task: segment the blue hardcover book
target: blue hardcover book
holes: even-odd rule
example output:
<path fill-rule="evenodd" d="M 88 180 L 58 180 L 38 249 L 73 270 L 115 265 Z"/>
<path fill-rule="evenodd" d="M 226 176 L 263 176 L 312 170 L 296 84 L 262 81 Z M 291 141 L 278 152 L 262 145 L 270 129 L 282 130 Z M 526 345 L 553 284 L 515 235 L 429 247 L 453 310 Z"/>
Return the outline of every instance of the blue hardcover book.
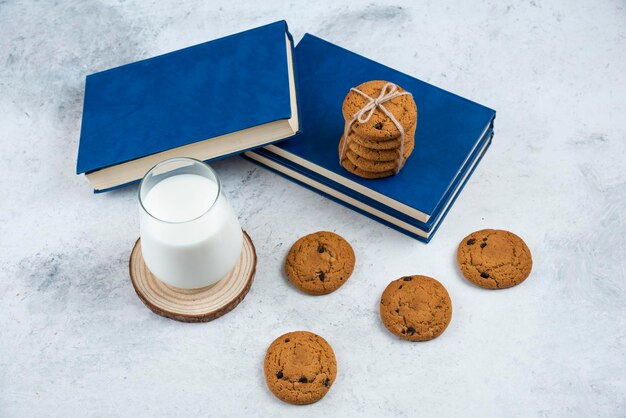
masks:
<path fill-rule="evenodd" d="M 339 190 L 318 181 L 311 177 L 305 172 L 300 172 L 270 158 L 262 155 L 256 150 L 252 156 L 245 152 L 242 156 L 267 168 L 274 172 L 357 212 L 420 241 L 428 243 L 432 238 L 441 225 L 443 220 L 449 211 L 480 161 L 491 144 L 493 133 L 491 131 L 484 144 L 473 163 L 466 168 L 457 188 L 450 198 L 448 204 L 437 217 L 436 221 L 429 231 L 413 224 L 405 222 L 388 214 L 374 207 L 364 204 Z"/>
<path fill-rule="evenodd" d="M 490 145 L 494 130 L 489 129 L 472 152 L 468 161 L 457 175 L 455 181 L 448 189 L 445 196 L 441 199 L 442 203 L 438 208 L 435 215 L 431 216 L 428 222 L 421 222 L 403 213 L 388 207 L 371 198 L 357 194 L 352 190 L 341 184 L 333 181 L 310 170 L 283 158 L 262 148 L 243 154 L 246 158 L 260 163 L 284 175 L 291 171 L 292 176 L 300 178 L 299 183 L 308 182 L 317 182 L 321 188 L 330 189 L 324 194 L 334 196 L 334 201 L 343 196 L 343 201 L 353 201 L 349 206 L 365 213 L 370 217 L 377 218 L 395 225 L 396 229 L 403 228 L 412 235 L 428 241 L 441 222 L 484 154 Z"/>
<path fill-rule="evenodd" d="M 77 166 L 77 174 L 85 173 L 96 191 L 103 191 L 139 180 L 154 164 L 169 158 L 184 156 L 206 161 L 249 150 L 293 136 L 298 132 L 300 126 L 293 55 L 293 42 L 285 21 L 272 24 L 87 76 Z"/>
<path fill-rule="evenodd" d="M 249 158 L 274 156 L 273 163 L 292 169 L 300 167 L 299 174 L 349 198 L 403 224 L 410 220 L 411 233 L 429 239 L 465 181 L 463 174 L 472 171 L 480 150 L 487 150 L 486 137 L 490 138 L 496 111 L 404 74 L 313 36 L 307 34 L 298 45 L 295 52 L 303 132 L 293 140 L 266 147 L 261 151 L 246 154 Z M 337 146 L 344 129 L 344 121 L 341 110 L 343 99 L 350 88 L 372 79 L 380 79 L 394 82 L 413 94 L 419 113 L 415 138 L 415 149 L 400 174 L 383 179 L 367 180 L 347 172 L 339 163 Z"/>

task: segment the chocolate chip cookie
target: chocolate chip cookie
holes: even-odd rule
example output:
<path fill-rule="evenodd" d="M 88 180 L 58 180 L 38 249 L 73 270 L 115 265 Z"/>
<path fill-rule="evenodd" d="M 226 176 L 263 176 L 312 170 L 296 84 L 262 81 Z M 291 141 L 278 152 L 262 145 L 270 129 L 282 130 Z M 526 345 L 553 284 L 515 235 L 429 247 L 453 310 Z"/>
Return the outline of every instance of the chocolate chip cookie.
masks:
<path fill-rule="evenodd" d="M 412 341 L 425 341 L 435 338 L 444 332 L 450 322 L 452 314 L 452 304 L 447 291 L 441 283 L 434 279 L 426 276 L 416 275 L 412 276 L 406 276 L 391 282 L 384 291 L 381 299 L 380 316 L 386 328 L 391 332 L 401 338 Z"/>
<path fill-rule="evenodd" d="M 375 140 L 379 140 L 390 139 L 398 137 L 400 133 L 397 127 L 394 123 L 380 108 L 376 108 L 371 117 L 367 122 L 362 124 L 356 121 L 351 125 L 356 134 L 366 139 Z M 405 131 L 413 127 L 417 121 L 417 107 L 413 98 L 411 95 L 406 94 L 394 98 L 382 104 L 396 119 L 401 125 Z M 355 114 L 361 110 L 370 100 L 358 93 L 351 90 L 345 98 L 342 107 L 343 116 L 346 121 L 352 120 Z M 375 99 L 379 96 L 387 81 L 377 80 L 373 80 L 361 84 L 355 88 Z M 398 91 L 402 92 L 405 90 L 398 86 Z"/>
<path fill-rule="evenodd" d="M 325 339 L 313 333 L 305 331 L 297 331 L 284 334 L 273 341 L 266 353 L 264 364 L 264 370 L 267 386 L 274 395 L 281 400 L 293 404 L 310 404 L 318 401 L 324 397 L 336 379 L 337 373 L 337 362 L 332 348 Z"/>
<path fill-rule="evenodd" d="M 342 286 L 352 274 L 355 264 L 355 254 L 350 244 L 340 236 L 332 232 L 320 231 L 303 237 L 294 243 L 289 252 L 285 264 L 285 271 L 290 281 L 301 290 L 312 295 L 321 295 L 330 293 Z"/>
<path fill-rule="evenodd" d="M 462 273 L 468 280 L 481 287 L 489 289 L 500 289 L 512 287 L 524 281 L 530 274 L 532 267 L 532 257 L 529 248 L 521 238 L 511 232 L 503 230 L 486 229 L 471 233 L 459 244 L 457 252 L 457 262 Z"/>

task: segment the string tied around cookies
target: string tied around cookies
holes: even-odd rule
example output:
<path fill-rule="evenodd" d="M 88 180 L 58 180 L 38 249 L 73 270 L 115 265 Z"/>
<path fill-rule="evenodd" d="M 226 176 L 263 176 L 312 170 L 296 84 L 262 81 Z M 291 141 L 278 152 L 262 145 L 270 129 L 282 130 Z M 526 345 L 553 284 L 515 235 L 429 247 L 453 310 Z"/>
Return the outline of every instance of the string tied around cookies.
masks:
<path fill-rule="evenodd" d="M 400 133 L 400 144 L 395 173 L 396 174 L 402 169 L 403 163 L 404 146 L 405 140 L 405 132 L 401 124 L 392 113 L 383 104 L 397 97 L 404 95 L 408 95 L 412 96 L 411 93 L 404 91 L 398 91 L 398 86 L 388 81 L 382 88 L 378 97 L 374 98 L 354 87 L 349 90 L 364 96 L 369 101 L 359 111 L 354 114 L 352 119 L 346 122 L 344 129 L 344 140 L 340 155 L 340 163 L 344 159 L 348 142 L 348 136 L 351 131 L 353 123 L 358 122 L 362 124 L 369 121 L 377 109 L 380 109 L 394 124 Z"/>

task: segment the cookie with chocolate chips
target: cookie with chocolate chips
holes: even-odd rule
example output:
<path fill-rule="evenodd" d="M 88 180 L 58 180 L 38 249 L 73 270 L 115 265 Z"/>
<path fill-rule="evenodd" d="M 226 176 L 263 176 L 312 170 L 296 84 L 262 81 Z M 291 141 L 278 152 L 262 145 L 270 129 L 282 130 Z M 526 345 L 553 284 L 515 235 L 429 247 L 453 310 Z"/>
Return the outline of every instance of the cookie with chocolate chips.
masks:
<path fill-rule="evenodd" d="M 435 338 L 444 332 L 451 320 L 452 312 L 452 304 L 448 293 L 444 286 L 436 280 L 426 276 L 414 275 L 400 278 L 389 283 L 382 295 L 380 307 L 380 316 L 386 328 L 392 333 L 403 339 L 411 341 L 426 341 Z"/>
<path fill-rule="evenodd" d="M 356 134 L 365 139 L 381 141 L 396 138 L 401 134 L 394 122 L 386 115 L 384 111 L 377 107 L 368 121 L 364 123 L 360 123 L 356 121 L 351 125 Z M 417 107 L 412 96 L 407 94 L 396 97 L 381 104 L 395 117 L 405 131 L 412 129 L 417 122 Z M 345 98 L 342 107 L 342 111 L 345 121 L 351 121 L 355 115 L 369 103 L 369 99 L 357 92 L 350 90 Z M 374 99 L 379 96 L 387 81 L 379 80 L 373 80 L 361 84 L 355 88 Z M 404 92 L 404 90 L 398 85 L 398 92 Z"/>
<path fill-rule="evenodd" d="M 280 336 L 271 344 L 266 353 L 264 364 L 264 370 L 267 386 L 274 395 L 281 400 L 293 404 L 310 404 L 318 401 L 324 397 L 336 379 L 337 373 L 337 364 L 333 349 L 324 338 L 311 332 L 303 331 L 295 331 Z"/>
<path fill-rule="evenodd" d="M 521 238 L 511 232 L 502 230 L 486 229 L 471 233 L 459 244 L 457 252 L 457 261 L 462 274 L 474 284 L 487 289 L 500 289 L 512 287 L 524 281 L 530 274 L 532 267 L 532 257 L 529 248 Z"/>
<path fill-rule="evenodd" d="M 294 243 L 287 256 L 285 264 L 285 271 L 290 281 L 301 290 L 312 295 L 322 295 L 330 293 L 342 286 L 352 274 L 355 264 L 355 254 L 350 244 L 342 237 L 332 232 L 320 231 L 303 237 Z"/>

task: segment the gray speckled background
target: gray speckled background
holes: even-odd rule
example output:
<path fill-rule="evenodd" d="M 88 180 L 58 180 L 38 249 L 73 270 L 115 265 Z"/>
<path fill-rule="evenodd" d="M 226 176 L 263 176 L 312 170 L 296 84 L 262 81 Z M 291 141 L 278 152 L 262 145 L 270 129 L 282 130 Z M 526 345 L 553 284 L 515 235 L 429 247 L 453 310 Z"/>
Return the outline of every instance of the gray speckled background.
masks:
<path fill-rule="evenodd" d="M 0 416 L 478 416 L 626 416 L 625 225 L 626 181 L 626 14 L 624 1 L 386 2 L 202 1 L 0 1 Z M 187 325 L 160 318 L 145 308 L 134 294 L 127 275 L 127 257 L 138 232 L 136 187 L 93 196 L 86 180 L 74 174 L 85 75 L 94 72 L 270 22 L 285 17 L 297 41 L 307 31 L 498 110 L 495 141 L 432 243 L 423 245 L 236 157 L 215 164 L 230 200 L 256 244 L 260 259 L 255 283 L 245 301 L 232 313 L 209 324 Z M 322 403 L 296 408 L 276 400 L 265 387 L 261 362 L 266 348 L 276 336 L 299 328 L 321 333 L 334 347 L 339 361 L 339 379 Z M 453 323 L 439 339 L 422 344 L 403 343 L 386 332 L 378 320 L 377 300 L 388 281 L 412 272 L 435 276 L 449 289 L 454 305 Z M 518 288 L 494 292 L 478 289 L 460 277 L 454 263 L 455 244 L 468 233 L 487 226 L 515 231 L 529 243 L 535 262 L 532 276 Z M 303 295 L 287 284 L 281 270 L 286 250 L 300 235 L 321 229 L 335 230 L 351 241 L 359 258 L 353 278 L 335 294 L 317 298 Z"/>

